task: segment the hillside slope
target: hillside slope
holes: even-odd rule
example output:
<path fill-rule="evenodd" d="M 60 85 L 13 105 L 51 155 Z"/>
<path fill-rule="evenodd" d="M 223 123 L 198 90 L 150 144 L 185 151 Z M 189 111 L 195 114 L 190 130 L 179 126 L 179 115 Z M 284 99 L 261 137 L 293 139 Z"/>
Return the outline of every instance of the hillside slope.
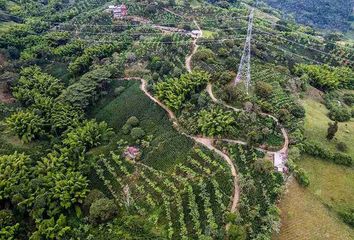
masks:
<path fill-rule="evenodd" d="M 311 25 L 316 27 L 330 29 L 337 29 L 345 31 L 349 29 L 350 25 L 349 21 L 354 6 L 354 2 L 350 0 L 338 0 L 334 1 L 330 0 L 264 0 L 271 6 L 282 10 L 287 13 L 293 14 L 295 18 L 298 22 Z"/>

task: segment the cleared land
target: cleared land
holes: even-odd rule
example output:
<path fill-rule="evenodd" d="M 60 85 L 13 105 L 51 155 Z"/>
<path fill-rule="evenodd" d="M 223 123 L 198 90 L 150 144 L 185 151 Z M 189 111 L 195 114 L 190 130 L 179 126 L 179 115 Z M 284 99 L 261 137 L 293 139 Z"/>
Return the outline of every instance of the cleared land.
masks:
<path fill-rule="evenodd" d="M 307 96 L 302 102 L 304 107 L 306 111 L 305 126 L 305 137 L 309 140 L 315 142 L 325 148 L 327 148 L 333 151 L 336 151 L 336 144 L 340 142 L 344 142 L 347 144 L 348 148 L 347 154 L 354 158 L 354 136 L 353 132 L 354 126 L 354 121 L 343 123 L 338 123 L 339 129 L 335 138 L 331 141 L 326 141 L 326 136 L 329 122 L 333 122 L 327 117 L 328 109 L 321 103 Z"/>
<path fill-rule="evenodd" d="M 309 191 L 317 197 L 322 203 L 336 211 L 340 211 L 350 207 L 354 206 L 354 169 L 324 161 L 320 159 L 307 156 L 296 164 L 305 169 L 308 173 L 310 180 L 310 186 L 308 187 Z"/>
<path fill-rule="evenodd" d="M 279 206 L 282 212 L 282 225 L 280 233 L 274 236 L 274 240 L 321 240 L 325 239 L 336 240 L 350 240 L 354 238 L 354 231 L 342 222 L 313 195 L 310 190 L 300 187 L 296 181 L 294 179 L 289 183 L 287 192 L 284 196 Z"/>

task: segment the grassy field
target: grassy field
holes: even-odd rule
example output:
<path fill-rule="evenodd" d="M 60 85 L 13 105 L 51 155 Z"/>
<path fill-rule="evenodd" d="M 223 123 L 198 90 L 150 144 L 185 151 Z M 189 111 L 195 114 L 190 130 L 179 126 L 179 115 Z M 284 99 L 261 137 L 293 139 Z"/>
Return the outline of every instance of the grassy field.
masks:
<path fill-rule="evenodd" d="M 343 166 L 338 165 L 318 159 L 312 157 L 306 156 L 300 161 L 296 163 L 307 171 L 310 179 L 310 185 L 308 189 L 313 194 L 324 204 L 330 208 L 334 210 L 339 212 L 348 208 L 354 206 L 354 169 Z"/>
<path fill-rule="evenodd" d="M 329 210 L 312 194 L 310 190 L 300 187 L 296 181 L 292 179 L 289 183 L 287 192 L 284 196 L 279 206 L 281 210 L 282 218 L 281 232 L 273 237 L 274 240 L 322 240 L 326 239 L 331 240 L 350 240 L 354 238 L 354 231 L 351 229 L 337 218 L 334 213 Z"/>
<path fill-rule="evenodd" d="M 296 181 L 290 181 L 288 187 L 287 192 L 281 202 L 280 207 L 282 211 L 282 225 L 280 233 L 274 237 L 275 240 L 310 239 L 308 240 L 336 239 L 341 240 L 354 239 L 354 231 L 343 222 L 339 217 L 337 213 L 350 207 L 354 206 L 354 169 L 338 165 L 305 155 L 303 159 L 297 162 L 299 166 L 307 171 L 310 181 L 310 186 L 307 188 L 303 188 L 298 185 Z M 324 105 L 320 102 L 321 98 L 308 96 L 303 99 L 302 103 L 306 110 L 305 129 L 305 137 L 309 140 L 315 142 L 325 148 L 336 151 L 336 143 L 341 142 L 346 142 L 349 148 L 347 153 L 354 157 L 354 146 L 350 143 L 354 142 L 354 134 L 350 132 L 354 127 L 354 122 L 344 123 L 339 123 L 339 130 L 334 140 L 330 142 L 326 140 L 328 124 L 331 120 L 327 116 L 328 111 Z"/>
<path fill-rule="evenodd" d="M 146 135 L 152 135 L 153 139 L 150 146 L 143 154 L 143 161 L 148 164 L 158 169 L 164 170 L 180 162 L 184 162 L 193 145 L 191 140 L 179 134 L 173 127 L 166 114 L 162 109 L 143 94 L 139 87 L 140 82 L 134 81 L 135 82 L 121 81 L 122 82 L 115 81 L 110 88 L 113 89 L 119 86 L 123 86 L 127 89 L 119 96 L 115 98 L 112 92 L 98 103 L 92 111 L 90 115 L 100 121 L 106 121 L 117 133 L 117 139 L 122 138 L 133 144 L 134 143 L 128 135 L 124 135 L 121 129 L 129 117 L 136 116 L 140 121 L 140 125 L 146 133 Z"/>
<path fill-rule="evenodd" d="M 328 127 L 328 123 L 332 121 L 327 117 L 328 109 L 321 103 L 307 96 L 302 102 L 303 106 L 304 106 L 306 111 L 305 126 L 305 137 L 310 140 L 319 144 L 323 147 L 331 150 L 336 151 L 336 144 L 339 142 L 344 142 L 347 144 L 348 148 L 347 154 L 354 158 L 354 121 L 349 122 L 345 123 L 339 123 L 339 129 L 337 133 L 335 138 L 331 141 L 327 141 L 326 136 Z"/>

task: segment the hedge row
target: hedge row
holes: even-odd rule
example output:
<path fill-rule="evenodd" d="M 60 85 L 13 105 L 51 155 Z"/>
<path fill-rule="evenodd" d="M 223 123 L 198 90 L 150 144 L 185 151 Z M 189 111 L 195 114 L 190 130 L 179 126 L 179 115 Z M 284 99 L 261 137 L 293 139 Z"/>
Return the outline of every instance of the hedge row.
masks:
<path fill-rule="evenodd" d="M 340 165 L 351 166 L 353 165 L 353 160 L 349 155 L 341 153 L 334 153 L 326 149 L 321 147 L 315 143 L 311 142 L 306 142 L 304 145 L 304 151 L 308 154 L 312 156 L 321 158 L 335 163 Z"/>

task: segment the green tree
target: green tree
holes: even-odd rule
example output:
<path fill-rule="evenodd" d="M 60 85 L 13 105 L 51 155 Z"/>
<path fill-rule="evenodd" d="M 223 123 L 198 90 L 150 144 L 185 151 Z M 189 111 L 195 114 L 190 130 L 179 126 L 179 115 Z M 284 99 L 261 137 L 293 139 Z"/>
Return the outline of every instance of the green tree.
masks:
<path fill-rule="evenodd" d="M 131 132 L 130 134 L 133 139 L 136 140 L 140 139 L 145 136 L 145 132 L 142 128 L 136 127 L 137 128 L 133 128 L 132 127 Z"/>
<path fill-rule="evenodd" d="M 106 222 L 114 218 L 118 213 L 118 209 L 114 201 L 107 198 L 102 198 L 93 202 L 90 208 L 90 215 L 89 217 L 91 222 L 95 224 Z"/>
<path fill-rule="evenodd" d="M 93 202 L 94 202 L 99 199 L 104 198 L 105 196 L 101 191 L 97 189 L 94 189 L 89 192 L 84 201 L 84 202 L 83 206 L 85 211 L 88 213 L 91 206 Z"/>
<path fill-rule="evenodd" d="M 272 84 L 271 86 L 270 84 L 263 81 L 258 81 L 256 84 L 256 94 L 261 97 L 263 98 L 267 98 L 272 94 L 273 90 Z"/>
<path fill-rule="evenodd" d="M 34 103 L 35 99 L 38 95 L 55 98 L 60 94 L 64 87 L 64 86 L 59 80 L 48 74 L 42 72 L 38 66 L 34 66 L 22 69 L 17 85 L 13 89 L 13 93 L 14 97 L 22 103 L 26 105 L 30 105 Z"/>
<path fill-rule="evenodd" d="M 338 123 L 337 121 L 333 123 L 328 123 L 327 135 L 326 137 L 328 140 L 332 140 L 334 137 L 338 130 Z"/>
<path fill-rule="evenodd" d="M 67 146 L 72 149 L 78 148 L 82 148 L 89 149 L 93 147 L 96 147 L 102 144 L 103 142 L 108 141 L 112 133 L 112 129 L 108 127 L 107 123 L 103 122 L 98 123 L 94 120 L 87 120 L 82 123 L 82 125 L 68 132 L 66 137 L 63 141 L 63 144 Z"/>
<path fill-rule="evenodd" d="M 238 225 L 232 224 L 231 224 L 228 232 L 229 238 L 231 240 L 245 240 L 247 236 L 244 227 Z"/>
<path fill-rule="evenodd" d="M 231 126 L 234 122 L 235 120 L 230 111 L 224 111 L 220 108 L 213 108 L 209 110 L 203 110 L 199 112 L 198 119 L 197 118 L 198 127 L 204 135 L 209 136 L 222 135 L 220 134 L 226 133 L 230 130 Z"/>
<path fill-rule="evenodd" d="M 51 217 L 53 218 L 43 220 L 37 224 L 37 231 L 34 232 L 29 239 L 32 240 L 53 239 L 59 240 L 62 239 L 67 239 L 66 236 L 70 233 L 71 229 L 67 224 L 67 219 L 62 213 L 56 221 L 54 217 Z"/>
<path fill-rule="evenodd" d="M 45 128 L 45 119 L 42 118 L 36 114 L 31 111 L 27 110 L 28 111 L 20 111 L 13 114 L 9 117 L 6 120 L 6 122 L 11 131 L 15 133 L 23 142 L 27 143 L 33 140 L 43 136 L 45 135 L 44 126 Z"/>
<path fill-rule="evenodd" d="M 187 96 L 192 95 L 193 92 L 197 91 L 210 80 L 210 75 L 205 72 L 193 71 L 192 73 L 184 74 L 178 79 L 176 78 L 171 78 L 166 81 L 160 82 L 155 85 L 156 95 L 160 100 L 164 101 L 167 106 L 175 110 L 179 110 L 183 104 L 186 100 Z"/>
<path fill-rule="evenodd" d="M 74 205 L 78 203 L 82 203 L 86 196 L 88 192 L 88 180 L 79 172 L 70 172 L 64 174 L 60 173 L 55 174 L 52 179 L 53 183 L 53 188 L 51 189 L 52 195 L 54 199 L 58 199 L 61 207 L 67 209 Z"/>

